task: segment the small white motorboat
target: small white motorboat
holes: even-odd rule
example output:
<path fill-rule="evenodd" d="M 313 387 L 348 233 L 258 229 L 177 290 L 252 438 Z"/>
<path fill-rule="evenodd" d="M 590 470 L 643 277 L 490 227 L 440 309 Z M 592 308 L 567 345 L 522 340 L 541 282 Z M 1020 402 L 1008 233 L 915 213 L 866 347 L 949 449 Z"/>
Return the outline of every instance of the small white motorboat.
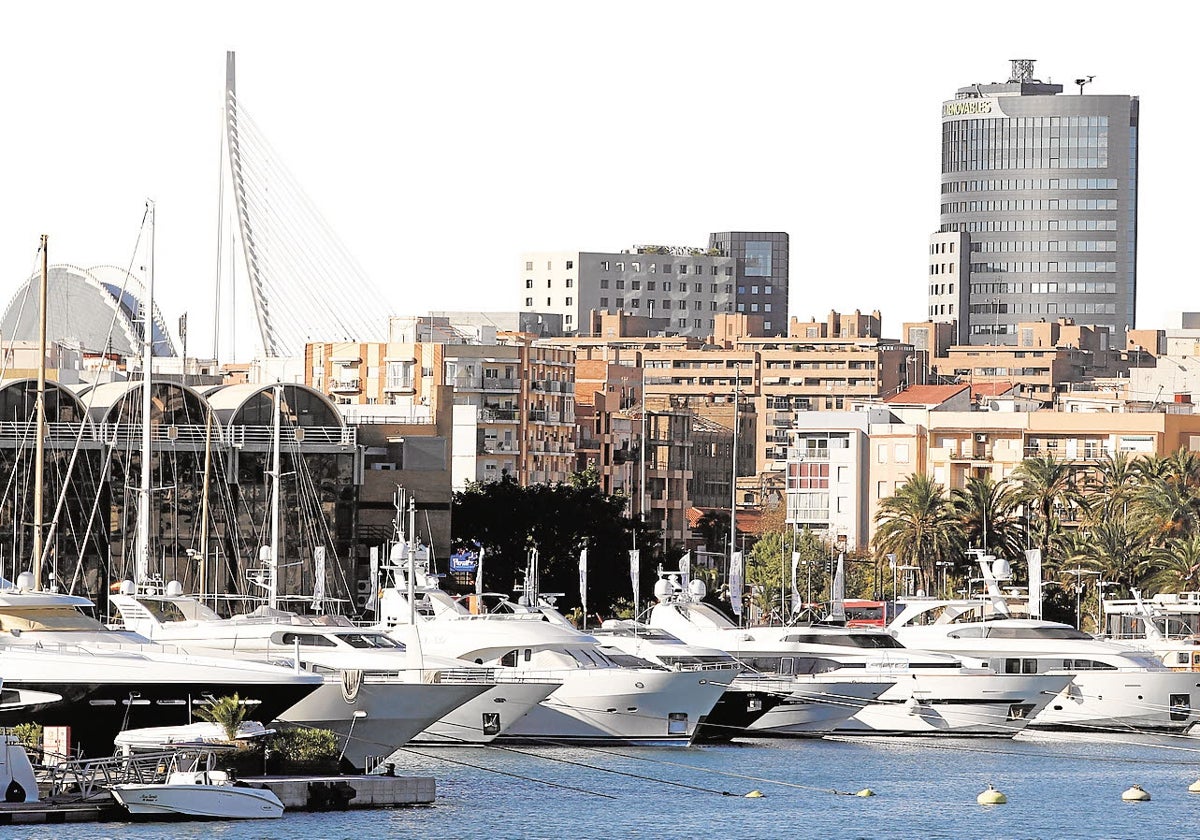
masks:
<path fill-rule="evenodd" d="M 265 819 L 282 817 L 284 805 L 271 790 L 235 783 L 225 771 L 213 769 L 213 750 L 210 745 L 200 749 L 182 749 L 170 760 L 165 781 L 160 783 L 121 783 L 110 786 L 113 796 L 131 815 L 181 819 Z"/>

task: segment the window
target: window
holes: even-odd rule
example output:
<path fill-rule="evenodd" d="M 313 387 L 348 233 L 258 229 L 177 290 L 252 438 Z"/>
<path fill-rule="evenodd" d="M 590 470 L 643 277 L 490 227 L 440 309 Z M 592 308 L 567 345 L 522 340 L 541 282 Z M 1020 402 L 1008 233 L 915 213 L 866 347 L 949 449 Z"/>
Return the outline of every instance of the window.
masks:
<path fill-rule="evenodd" d="M 573 261 L 571 260 L 567 260 L 566 263 L 566 269 L 569 270 L 573 269 L 574 265 Z"/>
<path fill-rule="evenodd" d="M 533 262 L 531 261 L 527 261 L 525 265 L 526 271 L 532 271 L 533 269 Z"/>
<path fill-rule="evenodd" d="M 552 281 L 551 279 L 547 279 L 546 283 L 547 287 L 548 288 L 552 288 Z"/>
<path fill-rule="evenodd" d="M 710 310 L 712 311 L 716 311 L 717 309 L 717 305 L 716 301 L 710 301 Z"/>
<path fill-rule="evenodd" d="M 607 308 L 609 304 L 609 298 L 605 297 L 600 297 L 599 302 L 600 307 Z"/>
<path fill-rule="evenodd" d="M 602 261 L 601 266 L 602 270 L 606 271 L 610 270 L 610 261 Z M 530 266 L 531 269 L 531 263 Z"/>
<path fill-rule="evenodd" d="M 718 292 L 718 285 L 716 284 L 710 284 L 710 293 L 713 294 L 717 294 Z"/>
<path fill-rule="evenodd" d="M 771 312 L 772 310 L 772 304 L 770 303 L 764 303 L 763 306 L 763 311 L 766 312 Z"/>
<path fill-rule="evenodd" d="M 694 322 L 694 326 L 699 329 L 702 325 L 702 323 L 701 319 L 695 319 Z"/>
<path fill-rule="evenodd" d="M 525 306 L 528 307 L 532 307 L 533 305 L 533 298 L 531 297 L 526 297 L 525 300 Z"/>
<path fill-rule="evenodd" d="M 724 288 L 725 293 L 727 294 L 731 294 L 733 290 L 732 284 L 726 284 Z"/>
<path fill-rule="evenodd" d="M 899 443 L 895 445 L 895 457 L 896 463 L 903 464 L 909 463 L 909 444 L 905 443 L 901 444 Z"/>
<path fill-rule="evenodd" d="M 631 283 L 631 290 L 641 290 L 641 280 L 632 280 Z"/>
<path fill-rule="evenodd" d="M 646 281 L 646 291 L 654 291 L 656 287 L 656 281 Z"/>
<path fill-rule="evenodd" d="M 572 306 L 573 304 L 573 298 L 571 297 L 566 297 L 565 300 L 565 305 L 568 306 Z"/>
<path fill-rule="evenodd" d="M 546 299 L 546 304 L 547 308 L 552 306 L 551 299 L 552 298 L 548 297 Z"/>
<path fill-rule="evenodd" d="M 625 289 L 625 283 L 624 279 L 618 279 L 616 282 L 616 288 L 621 289 Z"/>
<path fill-rule="evenodd" d="M 877 463 L 888 463 L 887 450 L 887 445 L 882 443 L 877 445 Z"/>
<path fill-rule="evenodd" d="M 657 266 L 653 263 L 648 265 L 648 273 L 655 274 Z"/>
<path fill-rule="evenodd" d="M 681 264 L 679 268 L 679 275 L 686 275 L 688 272 L 687 268 L 688 268 L 686 264 Z"/>
<path fill-rule="evenodd" d="M 764 287 L 764 294 L 772 294 L 773 287 L 769 285 L 765 286 Z"/>
<path fill-rule="evenodd" d="M 606 278 L 601 278 L 599 286 L 602 289 L 609 289 L 609 280 Z"/>
<path fill-rule="evenodd" d="M 533 288 L 533 282 L 534 282 L 532 278 L 528 278 L 525 282 L 525 286 L 528 290 L 529 289 Z"/>
<path fill-rule="evenodd" d="M 623 308 L 625 301 L 623 297 L 617 297 L 616 300 L 616 307 L 619 309 Z"/>
<path fill-rule="evenodd" d="M 664 299 L 662 302 L 662 307 L 665 311 L 671 309 L 671 301 L 668 299 Z"/>
<path fill-rule="evenodd" d="M 631 308 L 635 309 L 640 308 L 640 298 L 635 298 L 630 301 Z"/>
<path fill-rule="evenodd" d="M 671 292 L 671 281 L 664 281 L 663 286 L 663 292 Z"/>
<path fill-rule="evenodd" d="M 876 498 L 879 499 L 886 498 L 888 493 L 887 488 L 888 481 L 877 481 Z"/>
<path fill-rule="evenodd" d="M 566 288 L 573 288 L 573 278 L 569 278 L 565 280 L 565 284 Z"/>
<path fill-rule="evenodd" d="M 617 262 L 616 265 L 616 270 L 618 271 L 622 271 L 622 273 L 625 269 L 625 265 L 624 262 Z"/>
<path fill-rule="evenodd" d="M 672 264 L 667 263 L 663 265 L 663 274 L 671 274 Z"/>
<path fill-rule="evenodd" d="M 639 272 L 641 270 L 640 266 L 641 266 L 640 262 L 631 262 L 631 270 L 635 272 Z"/>

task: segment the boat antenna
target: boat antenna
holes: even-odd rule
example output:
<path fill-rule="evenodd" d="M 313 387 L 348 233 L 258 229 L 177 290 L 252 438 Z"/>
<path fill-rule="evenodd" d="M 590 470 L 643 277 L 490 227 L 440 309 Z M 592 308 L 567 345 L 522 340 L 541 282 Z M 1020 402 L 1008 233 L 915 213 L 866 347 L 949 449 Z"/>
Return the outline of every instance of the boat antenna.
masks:
<path fill-rule="evenodd" d="M 142 359 L 143 377 L 141 401 L 141 468 L 139 492 L 137 503 L 137 521 L 135 551 L 135 584 L 141 586 L 147 582 L 150 565 L 150 507 L 152 452 L 151 412 L 152 408 L 152 365 L 154 318 L 153 314 L 155 225 L 156 214 L 155 203 L 151 200 L 146 200 L 146 211 L 148 222 L 148 252 L 146 268 L 147 276 L 143 306 L 142 328 L 143 332 Z"/>
<path fill-rule="evenodd" d="M 38 374 L 36 400 L 36 440 L 35 475 L 33 553 L 32 564 L 33 590 L 41 590 L 41 576 L 44 504 L 43 493 L 44 468 L 45 430 L 46 419 L 45 410 L 47 335 L 48 262 L 48 235 L 42 234 L 41 239 L 41 272 L 39 298 L 39 317 Z"/>

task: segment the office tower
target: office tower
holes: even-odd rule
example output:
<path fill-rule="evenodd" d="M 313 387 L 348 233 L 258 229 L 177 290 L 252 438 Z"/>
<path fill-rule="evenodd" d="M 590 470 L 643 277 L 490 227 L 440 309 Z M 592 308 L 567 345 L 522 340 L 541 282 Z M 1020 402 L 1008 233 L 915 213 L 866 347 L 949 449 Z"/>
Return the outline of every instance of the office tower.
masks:
<path fill-rule="evenodd" d="M 942 108 L 941 210 L 939 231 L 929 242 L 929 318 L 935 321 L 958 321 L 958 342 L 977 344 L 1018 344 L 1017 323 L 1068 317 L 1076 323 L 1109 326 L 1116 343 L 1135 325 L 1139 98 L 1126 95 L 1092 95 L 1084 92 L 1091 78 L 1077 79 L 1079 93 L 1064 94 L 1064 86 L 1033 78 L 1033 59 L 1014 60 L 1008 82 L 964 86 Z"/>

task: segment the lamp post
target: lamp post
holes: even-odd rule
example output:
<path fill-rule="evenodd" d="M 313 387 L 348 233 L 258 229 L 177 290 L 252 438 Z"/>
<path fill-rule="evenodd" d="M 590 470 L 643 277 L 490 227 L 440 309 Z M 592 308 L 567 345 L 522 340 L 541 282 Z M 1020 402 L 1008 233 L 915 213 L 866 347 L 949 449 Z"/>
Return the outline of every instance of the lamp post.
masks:
<path fill-rule="evenodd" d="M 948 597 L 948 569 L 953 566 L 953 561 L 936 561 L 935 566 L 941 569 L 941 576 L 942 580 L 940 590 L 943 598 Z"/>
<path fill-rule="evenodd" d="M 893 604 L 896 600 L 897 596 L 897 559 L 895 553 L 887 553 L 886 557 L 891 568 L 893 580 L 892 597 Z"/>
<path fill-rule="evenodd" d="M 911 572 L 920 570 L 920 566 L 914 565 L 906 564 L 898 567 L 898 569 L 911 573 Z M 907 594 L 910 598 L 913 593 L 912 579 L 911 575 L 906 575 L 906 586 Z"/>
<path fill-rule="evenodd" d="M 1073 586 L 1076 596 L 1076 630 L 1081 629 L 1081 598 L 1084 587 L 1083 578 L 1088 575 L 1094 575 L 1102 578 L 1102 572 L 1091 570 L 1087 570 L 1077 567 L 1076 569 L 1070 570 L 1065 570 L 1065 573 L 1075 576 L 1075 582 Z"/>

